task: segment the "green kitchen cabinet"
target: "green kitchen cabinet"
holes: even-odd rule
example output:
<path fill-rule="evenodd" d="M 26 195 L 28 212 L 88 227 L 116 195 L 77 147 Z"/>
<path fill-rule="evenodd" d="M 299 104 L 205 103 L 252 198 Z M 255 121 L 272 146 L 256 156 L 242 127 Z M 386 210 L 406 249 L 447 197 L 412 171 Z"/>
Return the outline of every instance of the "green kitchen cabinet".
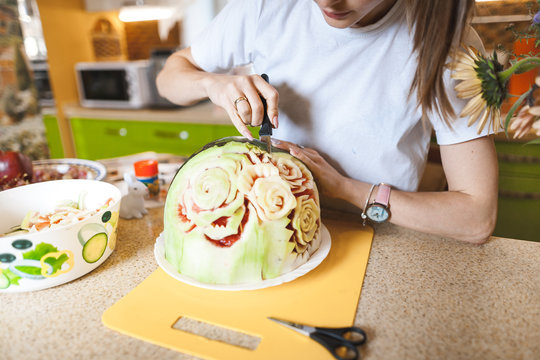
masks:
<path fill-rule="evenodd" d="M 64 158 L 64 154 L 59 127 L 56 116 L 52 114 L 43 114 L 42 118 L 46 133 L 46 137 L 49 149 L 49 153 L 51 158 Z"/>
<path fill-rule="evenodd" d="M 495 141 L 499 160 L 499 196 L 498 217 L 494 235 L 504 237 L 536 241 L 540 241 L 540 145 L 526 145 L 517 142 L 503 141 Z"/>
<path fill-rule="evenodd" d="M 168 153 L 183 156 L 189 156 L 206 144 L 221 137 L 240 135 L 235 127 L 230 125 L 199 123 L 167 122 L 131 120 L 99 119 L 76 117 L 71 117 L 70 121 L 77 157 L 91 160 L 108 158 L 148 151 L 154 151 L 158 153 Z M 255 128 L 251 131 L 255 134 L 258 129 Z"/>

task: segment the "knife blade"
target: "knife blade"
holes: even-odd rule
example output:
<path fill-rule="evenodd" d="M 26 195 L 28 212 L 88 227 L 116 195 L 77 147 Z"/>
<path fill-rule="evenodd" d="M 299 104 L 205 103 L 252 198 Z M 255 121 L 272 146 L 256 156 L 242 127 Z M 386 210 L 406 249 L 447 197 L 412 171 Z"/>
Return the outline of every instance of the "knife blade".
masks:
<path fill-rule="evenodd" d="M 264 113 L 263 117 L 263 121 L 259 130 L 259 140 L 263 141 L 266 144 L 267 150 L 270 154 L 272 151 L 271 141 L 272 129 L 272 125 L 267 113 L 267 104 L 265 99 L 261 95 L 261 100 L 263 104 Z M 269 78 L 265 73 L 260 76 L 269 84 Z"/>

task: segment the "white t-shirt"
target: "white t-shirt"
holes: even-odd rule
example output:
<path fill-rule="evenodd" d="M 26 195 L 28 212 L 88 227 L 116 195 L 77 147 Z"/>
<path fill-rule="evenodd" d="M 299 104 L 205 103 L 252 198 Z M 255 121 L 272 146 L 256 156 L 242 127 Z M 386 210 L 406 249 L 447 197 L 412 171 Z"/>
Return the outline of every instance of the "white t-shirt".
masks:
<path fill-rule="evenodd" d="M 404 191 L 416 191 L 425 165 L 432 129 L 422 125 L 421 112 L 417 107 L 415 94 L 409 97 L 410 88 L 417 64 L 416 57 L 412 53 L 412 36 L 404 19 L 405 15 L 400 0 L 380 21 L 367 27 L 340 29 L 328 26 L 319 8 L 313 0 L 234 0 L 225 7 L 206 30 L 195 39 L 191 46 L 193 58 L 203 70 L 211 72 L 226 72 L 235 67 L 252 64 L 255 73 L 268 73 L 271 83 L 279 92 L 279 128 L 274 131 L 274 137 L 315 148 L 344 175 L 368 183 L 386 183 Z M 476 127 L 467 127 L 465 118 L 455 118 L 450 129 L 439 116 L 433 115 L 430 119 L 439 144 L 453 144 L 477 138 Z M 457 99 L 453 90 L 455 82 L 446 74 L 450 101 L 455 105 L 455 113 L 459 114 L 466 101 Z"/>

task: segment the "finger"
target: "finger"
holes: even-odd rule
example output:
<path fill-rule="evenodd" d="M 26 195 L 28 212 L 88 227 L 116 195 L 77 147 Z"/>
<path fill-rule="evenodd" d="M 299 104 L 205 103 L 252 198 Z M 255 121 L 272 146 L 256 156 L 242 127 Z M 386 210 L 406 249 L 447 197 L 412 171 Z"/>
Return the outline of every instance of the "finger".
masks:
<path fill-rule="evenodd" d="M 272 139 L 272 145 L 278 148 L 291 152 L 292 149 L 296 152 L 302 152 L 308 156 L 316 160 L 318 156 L 318 158 L 322 158 L 320 154 L 315 150 L 311 148 L 304 147 L 303 145 L 297 144 L 291 142 L 280 140 L 273 138 Z"/>
<path fill-rule="evenodd" d="M 311 156 L 320 156 L 319 152 L 312 148 L 304 147 L 303 150 L 305 153 Z"/>
<path fill-rule="evenodd" d="M 313 161 L 308 157 L 306 153 L 302 151 L 302 149 L 295 146 L 290 148 L 289 153 L 299 159 L 303 162 L 310 168 L 314 165 Z"/>
<path fill-rule="evenodd" d="M 313 166 L 318 163 L 322 159 L 318 152 L 312 149 L 306 148 L 302 147 L 304 146 L 292 144 L 289 148 L 289 153 L 294 156 L 295 156 L 303 161 L 309 161 L 310 165 L 310 167 Z"/>
<path fill-rule="evenodd" d="M 258 92 L 254 85 L 246 89 L 245 88 L 245 93 L 251 107 L 250 110 L 250 124 L 253 126 L 259 126 L 262 124 L 264 113 L 264 106 L 262 102 Z"/>
<path fill-rule="evenodd" d="M 283 150 L 289 151 L 289 153 L 292 148 L 299 148 L 297 145 L 291 142 L 275 139 L 277 138 L 272 138 L 271 141 L 272 141 L 272 145 Z"/>
<path fill-rule="evenodd" d="M 253 77 L 253 81 L 260 95 L 266 100 L 267 104 L 267 113 L 270 120 L 274 128 L 277 128 L 279 124 L 278 121 L 278 112 L 279 94 L 275 88 L 269 84 L 260 76 L 257 75 Z"/>
<path fill-rule="evenodd" d="M 251 112 L 252 114 L 250 103 L 247 97 L 246 96 L 240 95 L 233 100 L 233 103 L 235 107 L 236 111 L 243 123 L 248 125 L 251 124 Z"/>
<path fill-rule="evenodd" d="M 230 106 L 225 109 L 229 116 L 233 124 L 240 133 L 242 135 L 250 140 L 253 140 L 253 137 L 250 131 L 244 123 L 233 106 Z"/>

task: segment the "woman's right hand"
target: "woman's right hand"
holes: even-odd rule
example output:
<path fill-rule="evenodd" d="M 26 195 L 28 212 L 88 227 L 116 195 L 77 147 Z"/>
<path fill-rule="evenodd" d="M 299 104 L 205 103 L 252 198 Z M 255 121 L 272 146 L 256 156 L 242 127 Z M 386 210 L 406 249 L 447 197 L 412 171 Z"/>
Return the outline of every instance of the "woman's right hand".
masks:
<path fill-rule="evenodd" d="M 241 134 L 250 139 L 253 139 L 251 133 L 247 126 L 261 126 L 264 114 L 264 109 L 261 97 L 265 98 L 267 105 L 267 114 L 274 128 L 278 128 L 278 106 L 279 96 L 277 90 L 269 84 L 259 75 L 226 75 L 210 74 L 204 81 L 204 86 L 210 100 L 215 104 L 223 108 L 227 113 L 235 126 Z"/>
<path fill-rule="evenodd" d="M 259 75 L 227 75 L 205 72 L 196 64 L 191 53 L 191 49 L 187 47 L 171 55 L 167 60 L 163 68 L 157 77 L 156 83 L 160 95 L 173 103 L 184 106 L 191 105 L 204 99 L 208 98 L 215 104 L 225 109 L 233 123 L 240 133 L 249 139 L 253 138 L 247 126 L 261 126 L 263 118 L 263 106 L 261 96 L 267 101 L 267 113 L 274 129 L 278 127 L 278 104 L 279 98 L 277 90 L 269 84 Z"/>

